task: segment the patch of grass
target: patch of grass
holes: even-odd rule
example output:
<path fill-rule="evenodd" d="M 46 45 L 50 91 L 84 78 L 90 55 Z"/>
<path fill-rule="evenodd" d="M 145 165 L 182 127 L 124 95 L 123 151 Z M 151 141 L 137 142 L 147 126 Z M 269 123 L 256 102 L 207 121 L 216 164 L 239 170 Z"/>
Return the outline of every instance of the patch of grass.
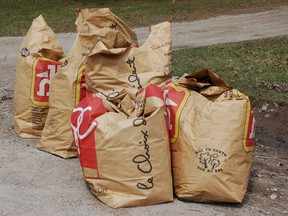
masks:
<path fill-rule="evenodd" d="M 253 98 L 284 103 L 288 103 L 288 92 L 283 91 L 279 93 L 277 90 L 268 88 L 269 84 L 279 84 L 287 87 L 288 83 L 288 51 L 287 53 L 288 36 L 281 36 L 279 37 L 242 42 L 216 45 L 187 49 L 173 51 L 173 74 L 180 76 L 185 73 L 191 73 L 191 72 L 206 68 L 214 72 L 227 83 L 245 93 Z"/>
<path fill-rule="evenodd" d="M 100 1 L 90 0 L 40 0 L 0 0 L 0 12 L 1 16 L 0 29 L 0 36 L 17 36 L 26 34 L 31 24 L 33 19 L 42 14 L 50 27 L 56 32 L 76 32 L 74 23 L 76 18 L 75 9 L 89 7 L 108 7 L 125 22 L 132 27 L 149 26 L 170 19 L 172 6 L 172 0 L 148 0 L 150 1 L 130 0 L 123 1 L 117 0 L 104 0 Z M 288 6 L 287 0 L 216 0 L 176 0 L 175 8 L 173 17 L 175 22 L 188 21 L 226 14 L 236 14 L 263 11 L 286 5 Z"/>

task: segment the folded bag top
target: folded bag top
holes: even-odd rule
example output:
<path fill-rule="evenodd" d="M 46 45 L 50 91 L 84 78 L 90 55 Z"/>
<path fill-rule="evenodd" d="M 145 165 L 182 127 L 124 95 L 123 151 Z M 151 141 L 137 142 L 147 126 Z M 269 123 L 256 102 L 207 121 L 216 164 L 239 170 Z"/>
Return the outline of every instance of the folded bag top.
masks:
<path fill-rule="evenodd" d="M 86 76 L 87 88 L 89 91 L 96 92 L 111 90 L 119 87 L 128 88 L 131 95 L 135 94 L 138 90 L 151 84 L 154 84 L 163 88 L 171 79 L 171 49 L 172 45 L 171 32 L 171 22 L 164 22 L 150 27 L 152 28 L 149 36 L 145 43 L 139 47 L 119 48 L 109 49 L 100 41 L 95 44 L 95 49 L 93 49 L 88 58 L 86 64 Z"/>

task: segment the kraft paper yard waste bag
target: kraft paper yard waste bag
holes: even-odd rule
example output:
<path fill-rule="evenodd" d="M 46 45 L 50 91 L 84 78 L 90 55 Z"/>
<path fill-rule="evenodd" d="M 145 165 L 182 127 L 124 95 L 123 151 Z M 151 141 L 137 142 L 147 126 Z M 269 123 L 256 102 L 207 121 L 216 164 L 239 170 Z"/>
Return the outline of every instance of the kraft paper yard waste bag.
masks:
<path fill-rule="evenodd" d="M 172 146 L 172 164 L 174 187 L 175 192 L 178 198 L 182 200 L 201 202 L 242 202 L 247 188 L 251 169 L 254 146 L 255 121 L 249 98 L 245 95 L 236 89 L 233 89 L 215 74 L 207 70 L 202 70 L 197 72 L 183 75 L 180 79 L 166 86 L 164 91 L 169 118 L 169 128 Z"/>
<path fill-rule="evenodd" d="M 120 86 L 127 89 L 132 95 L 140 89 L 149 85 L 150 84 L 154 84 L 161 87 L 165 86 L 167 82 L 171 81 L 172 74 L 171 71 L 171 53 L 172 49 L 171 24 L 170 22 L 164 22 L 150 27 L 151 32 L 145 43 L 139 47 L 133 47 L 109 49 L 100 41 L 96 44 L 94 49 L 89 55 L 86 65 L 86 75 L 87 89 L 93 92 L 97 92 L 116 89 Z"/>
<path fill-rule="evenodd" d="M 28 32 L 18 52 L 15 87 L 15 102 L 14 125 L 16 134 L 24 138 L 40 138 L 46 120 L 49 107 L 50 85 L 53 78 L 59 69 L 61 64 L 59 60 L 63 55 L 62 47 L 51 28 L 47 24 L 41 15 L 35 19 L 34 19 Z"/>
<path fill-rule="evenodd" d="M 82 100 L 74 110 L 71 119 L 71 123 L 79 154 L 79 158 L 84 178 L 91 193 L 101 201 L 113 208 L 139 206 L 168 202 L 173 200 L 173 192 L 170 155 L 170 147 L 169 136 L 167 126 L 167 117 L 165 114 L 165 103 L 163 99 L 163 91 L 158 87 L 154 85 L 150 85 L 146 88 L 140 90 L 136 96 L 130 96 L 125 89 L 119 90 L 117 94 L 109 95 L 109 91 L 88 96 Z"/>
<path fill-rule="evenodd" d="M 73 109 L 86 95 L 85 68 L 85 63 L 88 55 L 98 39 L 108 48 L 137 46 L 137 39 L 135 33 L 122 21 L 112 13 L 109 9 L 105 8 L 100 9 L 96 8 L 91 9 L 84 9 L 78 10 L 78 16 L 76 22 L 78 33 L 71 49 L 64 61 L 65 64 L 57 74 L 52 83 L 52 88 L 50 96 L 50 108 L 41 139 L 37 146 L 41 150 L 51 153 L 64 158 L 69 158 L 77 156 L 76 149 L 70 124 L 70 117 Z"/>

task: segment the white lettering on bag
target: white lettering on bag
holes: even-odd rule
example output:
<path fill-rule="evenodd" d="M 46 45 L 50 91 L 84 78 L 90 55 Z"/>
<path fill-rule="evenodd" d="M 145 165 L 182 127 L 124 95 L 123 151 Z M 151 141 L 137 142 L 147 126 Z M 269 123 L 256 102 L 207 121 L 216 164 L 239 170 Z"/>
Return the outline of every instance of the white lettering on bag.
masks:
<path fill-rule="evenodd" d="M 87 137 L 93 130 L 97 125 L 97 122 L 95 121 L 93 121 L 89 128 L 88 128 L 84 134 L 80 134 L 80 128 L 82 124 L 84 115 L 86 111 L 91 111 L 93 107 L 89 106 L 83 109 L 82 107 L 75 108 L 73 111 L 73 113 L 76 112 L 80 112 L 79 116 L 78 114 L 77 123 L 75 127 L 72 123 L 71 126 L 73 130 L 75 142 L 76 146 L 77 146 L 78 154 L 80 154 L 80 151 L 79 140 L 81 140 Z"/>
<path fill-rule="evenodd" d="M 50 72 L 49 74 L 48 71 L 46 71 L 36 75 L 38 77 L 43 78 L 45 79 L 42 79 L 39 85 L 39 90 L 37 91 L 37 95 L 40 96 L 49 96 L 49 91 L 45 93 L 45 85 L 48 84 L 50 86 L 51 81 L 54 76 L 56 72 L 56 67 L 60 68 L 60 65 L 48 65 L 48 69 Z"/>

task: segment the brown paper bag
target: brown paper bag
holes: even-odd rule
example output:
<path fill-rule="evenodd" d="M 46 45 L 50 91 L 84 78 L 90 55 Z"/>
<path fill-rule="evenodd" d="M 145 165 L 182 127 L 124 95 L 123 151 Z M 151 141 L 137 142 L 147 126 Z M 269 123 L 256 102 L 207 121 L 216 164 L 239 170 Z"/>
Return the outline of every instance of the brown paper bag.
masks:
<path fill-rule="evenodd" d="M 145 90 L 141 90 L 135 99 L 128 94 L 127 91 L 109 92 L 102 93 L 95 96 L 88 96 L 80 102 L 74 110 L 71 118 L 75 141 L 78 147 L 79 157 L 84 177 L 91 193 L 104 203 L 114 208 L 122 207 L 141 206 L 172 201 L 173 199 L 169 136 L 167 128 L 167 120 L 165 114 L 165 104 L 163 98 L 163 91 L 158 87 L 154 85 L 149 85 Z"/>
<path fill-rule="evenodd" d="M 14 124 L 15 132 L 20 136 L 24 138 L 39 138 L 43 129 L 47 115 L 48 110 L 49 98 L 50 84 L 53 77 L 60 67 L 60 62 L 57 61 L 63 56 L 62 46 L 60 44 L 51 28 L 47 25 L 43 17 L 41 15 L 33 20 L 32 24 L 20 48 L 17 61 L 15 89 L 15 107 Z"/>
<path fill-rule="evenodd" d="M 72 132 L 71 133 L 70 118 L 73 108 L 86 96 L 85 69 L 85 63 L 87 56 L 98 40 L 102 41 L 108 48 L 133 46 L 137 45 L 137 41 L 135 33 L 122 21 L 113 14 L 107 8 L 99 9 L 93 8 L 95 9 L 86 9 L 78 10 L 78 16 L 76 23 L 78 30 L 78 34 L 68 55 L 65 59 L 65 64 L 57 74 L 52 83 L 52 90 L 50 96 L 50 109 L 42 135 L 41 139 L 37 147 L 42 150 L 66 158 L 75 157 L 77 154 Z"/>
<path fill-rule="evenodd" d="M 165 22 L 151 27 L 151 32 L 145 43 L 140 47 L 134 47 L 113 49 L 109 49 L 100 41 L 96 44 L 95 48 L 88 57 L 86 65 L 86 74 L 87 88 L 89 91 L 96 92 L 109 90 L 118 88 L 120 86 L 129 89 L 131 95 L 136 93 L 140 89 L 150 84 L 154 84 L 163 87 L 171 80 L 171 48 L 172 44 L 171 33 L 171 22 Z"/>
<path fill-rule="evenodd" d="M 178 82 L 172 83 L 165 87 L 166 103 L 168 109 L 169 119 L 169 125 L 172 147 L 172 164 L 175 192 L 178 198 L 184 200 L 202 202 L 241 202 L 244 196 L 246 191 L 252 164 L 252 153 L 254 149 L 254 132 L 255 122 L 250 102 L 248 97 L 237 90 L 230 87 L 213 73 L 207 70 L 203 70 L 198 72 L 183 76 Z M 199 78 L 199 75 L 207 76 L 203 79 Z M 199 92 L 191 90 L 196 88 Z M 205 91 L 205 95 L 200 93 Z M 205 96 L 209 92 L 209 97 Z"/>

